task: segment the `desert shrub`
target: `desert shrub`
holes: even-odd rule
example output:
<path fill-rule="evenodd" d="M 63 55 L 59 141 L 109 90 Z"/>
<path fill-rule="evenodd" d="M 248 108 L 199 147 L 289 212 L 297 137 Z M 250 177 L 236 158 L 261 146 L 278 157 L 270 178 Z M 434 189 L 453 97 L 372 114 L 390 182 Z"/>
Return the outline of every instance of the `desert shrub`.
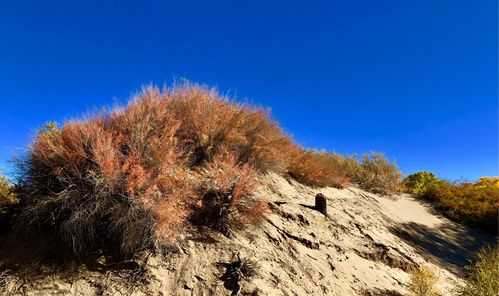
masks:
<path fill-rule="evenodd" d="M 344 186 L 353 177 L 366 189 L 386 192 L 392 190 L 398 174 L 397 168 L 378 155 L 367 158 L 359 164 L 356 159 L 329 153 L 303 151 L 282 131 L 265 110 L 233 102 L 212 89 L 192 84 L 185 84 L 174 88 L 161 91 L 153 87 L 146 88 L 127 105 L 80 121 L 70 121 L 59 127 L 54 123 L 50 123 L 40 130 L 31 146 L 25 160 L 19 163 L 19 180 L 16 191 L 20 200 L 19 208 L 14 217 L 14 229 L 19 235 L 42 234 L 49 236 L 59 246 L 71 250 L 72 254 L 82 257 L 91 252 L 105 248 L 120 256 L 129 256 L 140 250 L 175 241 L 177 235 L 187 223 L 196 223 L 211 227 L 228 235 L 234 227 L 258 222 L 266 212 L 265 204 L 252 194 L 255 187 L 255 175 L 269 171 L 288 173 L 300 181 L 315 186 Z"/>
<path fill-rule="evenodd" d="M 438 180 L 427 186 L 426 190 L 416 196 L 432 202 L 435 207 L 448 217 L 458 222 L 467 224 L 480 226 L 493 232 L 497 231 L 497 217 L 499 205 L 499 188 L 493 183 L 486 183 L 482 182 L 474 183 L 454 183 L 442 180 Z"/>
<path fill-rule="evenodd" d="M 172 236 L 165 229 L 181 223 L 185 215 L 180 201 L 187 198 L 189 190 L 172 190 L 172 185 L 181 184 L 184 188 L 188 183 L 187 174 L 179 164 L 179 156 L 172 145 L 174 128 L 169 127 L 144 136 L 143 131 L 135 126 L 129 126 L 130 130 L 125 132 L 106 128 L 113 125 L 106 121 L 128 116 L 133 117 L 125 112 L 107 120 L 97 118 L 83 122 L 70 122 L 57 131 L 39 133 L 32 147 L 30 156 L 24 165 L 26 171 L 21 183 L 22 187 L 23 209 L 17 220 L 17 229 L 38 229 L 57 233 L 61 243 L 70 247 L 75 254 L 83 255 L 88 251 L 104 246 L 111 246 L 113 252 L 126 255 L 153 244 L 154 236 Z M 145 115 L 142 123 L 146 126 L 153 120 Z M 168 215 L 168 211 L 174 207 L 176 210 Z M 164 226 L 164 219 L 168 219 L 168 226 Z"/>
<path fill-rule="evenodd" d="M 13 191 L 12 185 L 5 177 L 1 176 L 0 177 L 0 207 L 10 204 L 14 203 L 16 199 L 15 200 L 15 195 Z"/>
<path fill-rule="evenodd" d="M 252 166 L 247 163 L 241 165 L 237 163 L 235 155 L 231 153 L 225 152 L 216 156 L 213 160 L 204 167 L 200 169 L 200 185 L 198 189 L 198 195 L 202 198 L 197 206 L 196 214 L 193 218 L 194 223 L 214 228 L 226 235 L 230 235 L 232 228 L 244 224 L 255 224 L 261 219 L 267 208 L 264 203 L 254 198 L 253 194 L 256 188 L 256 173 Z"/>
<path fill-rule="evenodd" d="M 396 165 L 388 161 L 382 154 L 376 153 L 369 155 L 365 155 L 360 161 L 355 157 L 344 156 L 334 153 L 309 150 L 302 150 L 298 149 L 292 152 L 292 160 L 288 169 L 288 174 L 295 179 L 304 184 L 312 186 L 329 186 L 338 188 L 342 188 L 351 183 L 356 183 L 362 188 L 368 191 L 385 194 L 393 193 L 399 190 L 401 174 Z"/>
<path fill-rule="evenodd" d="M 476 184 L 477 186 L 484 187 L 498 187 L 499 189 L 499 177 L 481 177 Z"/>
<path fill-rule="evenodd" d="M 179 126 L 176 136 L 181 141 L 184 148 L 190 155 L 192 164 L 194 165 L 211 160 L 220 150 L 227 150 L 234 154 L 238 163 L 249 163 L 258 170 L 263 171 L 270 170 L 280 172 L 285 171 L 290 160 L 290 152 L 295 146 L 290 139 L 269 116 L 265 110 L 232 102 L 227 98 L 221 96 L 214 90 L 192 85 L 173 89 L 165 94 L 171 99 L 167 99 L 168 107 L 179 122 Z"/>
<path fill-rule="evenodd" d="M 360 167 L 354 175 L 353 179 L 361 188 L 375 193 L 388 194 L 399 191 L 401 181 L 401 174 L 396 165 L 390 162 L 381 154 L 377 153 L 374 153 L 369 155 L 365 155 L 360 162 Z"/>
<path fill-rule="evenodd" d="M 464 285 L 457 288 L 457 295 L 462 296 L 495 296 L 499 295 L 499 246 L 491 247 L 490 246 L 482 249 L 477 253 L 476 261 L 467 267 L 467 277 Z"/>
<path fill-rule="evenodd" d="M 357 169 L 357 163 L 354 159 L 346 158 L 334 153 L 311 151 L 300 151 L 295 152 L 295 156 L 289 167 L 288 174 L 301 183 L 312 186 L 321 186 L 319 187 L 329 186 L 338 188 L 342 188 L 350 182 L 350 174 Z"/>
<path fill-rule="evenodd" d="M 411 272 L 410 276 L 410 280 L 408 288 L 412 295 L 417 296 L 435 296 L 440 295 L 435 287 L 438 280 L 438 277 L 427 267 L 423 266 L 416 269 Z"/>
<path fill-rule="evenodd" d="M 433 184 L 433 183 L 437 182 L 438 178 L 434 174 L 430 172 L 422 171 L 423 172 L 418 172 L 410 175 L 405 178 L 403 182 L 405 189 L 408 193 L 416 194 L 420 194 L 426 191 L 429 185 Z"/>
<path fill-rule="evenodd" d="M 191 217 L 210 212 L 207 224 L 226 233 L 235 224 L 255 223 L 265 211 L 265 206 L 250 194 L 254 187 L 255 171 L 284 170 L 289 160 L 285 151 L 294 147 L 291 141 L 263 111 L 233 103 L 211 90 L 195 85 L 185 86 L 161 92 L 155 88 L 147 88 L 125 107 L 81 121 L 69 122 L 60 127 L 52 123 L 41 129 L 35 139 L 25 160 L 20 163 L 19 193 L 21 208 L 15 219 L 16 231 L 24 235 L 28 231 L 53 235 L 60 246 L 71 249 L 73 254 L 81 256 L 106 246 L 114 254 L 127 257 L 139 250 L 174 241 L 178 233 Z"/>

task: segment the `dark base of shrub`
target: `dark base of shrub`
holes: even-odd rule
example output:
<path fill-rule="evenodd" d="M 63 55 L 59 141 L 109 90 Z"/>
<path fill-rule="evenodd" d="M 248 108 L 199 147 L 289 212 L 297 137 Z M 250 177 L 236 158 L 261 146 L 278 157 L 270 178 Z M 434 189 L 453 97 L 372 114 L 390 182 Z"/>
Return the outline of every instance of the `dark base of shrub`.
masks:
<path fill-rule="evenodd" d="M 5 234 L 0 236 L 0 293 L 5 292 L 6 284 L 14 285 L 18 292 L 27 288 L 28 290 L 31 282 L 51 280 L 55 277 L 72 281 L 80 275 L 83 269 L 107 276 L 112 275 L 113 281 L 119 281 L 121 286 L 130 291 L 144 287 L 148 280 L 148 273 L 144 267 L 147 262 L 147 252 L 130 260 L 125 260 L 118 258 L 99 250 L 84 257 L 75 258 L 73 253 L 60 243 L 56 236 L 45 233 L 31 234 L 25 237 L 20 237 L 11 233 L 10 235 Z M 131 295 L 132 293 L 124 291 L 123 295 Z"/>
<path fill-rule="evenodd" d="M 194 213 L 190 218 L 191 223 L 196 226 L 205 226 L 220 232 L 226 236 L 231 236 L 229 212 L 230 202 L 228 194 L 223 194 L 211 191 L 205 194 L 202 200 L 201 207 L 193 212 Z"/>
<path fill-rule="evenodd" d="M 53 256 L 64 261 L 80 260 L 91 257 L 95 254 L 106 254 L 118 260 L 128 259 L 138 252 L 145 250 L 153 250 L 155 245 L 153 229 L 154 221 L 151 213 L 139 206 L 122 201 L 114 201 L 104 205 L 100 204 L 96 201 L 82 201 L 72 200 L 70 207 L 64 202 L 48 206 L 37 201 L 23 203 L 16 207 L 10 218 L 10 225 L 9 234 L 18 239 L 24 245 L 35 240 L 41 252 L 36 252 L 39 259 L 51 261 Z"/>
<path fill-rule="evenodd" d="M 2 235 L 6 233 L 10 230 L 11 210 L 7 207 L 4 207 L 0 206 L 0 235 Z"/>

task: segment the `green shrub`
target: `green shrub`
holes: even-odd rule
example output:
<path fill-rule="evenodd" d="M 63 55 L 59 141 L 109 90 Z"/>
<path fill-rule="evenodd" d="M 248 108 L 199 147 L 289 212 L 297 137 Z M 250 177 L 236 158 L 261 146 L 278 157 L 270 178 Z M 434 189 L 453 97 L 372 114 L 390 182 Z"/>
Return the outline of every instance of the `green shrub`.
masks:
<path fill-rule="evenodd" d="M 477 183 L 477 186 L 481 186 L 486 187 L 494 186 L 499 188 L 499 177 L 481 177 Z"/>
<path fill-rule="evenodd" d="M 468 272 L 465 284 L 457 289 L 457 296 L 495 296 L 499 295 L 499 246 L 495 247 L 486 247 L 480 250 L 477 254 L 476 261 L 467 267 L 467 272 Z"/>
<path fill-rule="evenodd" d="M 394 193 L 399 191 L 401 183 L 401 173 L 395 164 L 390 162 L 381 154 L 377 153 L 374 153 L 369 155 L 365 155 L 361 160 L 359 169 L 354 175 L 353 179 L 358 183 L 361 188 L 375 193 L 386 194 Z"/>
<path fill-rule="evenodd" d="M 497 230 L 497 217 L 499 205 L 499 188 L 493 183 L 485 183 L 481 182 L 475 183 L 453 183 L 442 180 L 438 180 L 428 185 L 424 191 L 416 196 L 432 202 L 435 207 L 448 217 L 458 222 L 473 225 L 480 226 L 495 233 Z"/>
<path fill-rule="evenodd" d="M 438 277 L 427 267 L 423 266 L 411 272 L 410 277 L 409 290 L 411 293 L 411 295 L 418 296 L 435 296 L 440 295 L 435 287 L 438 280 Z"/>
<path fill-rule="evenodd" d="M 419 194 L 423 193 L 427 190 L 428 186 L 434 183 L 438 180 L 434 174 L 430 172 L 422 171 L 423 172 L 418 172 L 410 175 L 406 177 L 403 181 L 404 188 L 408 193 Z"/>

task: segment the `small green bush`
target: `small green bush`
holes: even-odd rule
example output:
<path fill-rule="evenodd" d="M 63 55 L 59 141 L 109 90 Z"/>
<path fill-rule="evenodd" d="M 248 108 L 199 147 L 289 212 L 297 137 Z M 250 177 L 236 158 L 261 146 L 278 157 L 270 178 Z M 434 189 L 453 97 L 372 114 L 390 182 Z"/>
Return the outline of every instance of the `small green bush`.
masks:
<path fill-rule="evenodd" d="M 406 177 L 403 181 L 403 186 L 404 184 L 405 190 L 409 193 L 420 194 L 426 191 L 429 185 L 434 183 L 438 181 L 438 179 L 433 173 L 425 171 L 421 171 L 423 172 L 418 172 L 410 175 Z"/>
<path fill-rule="evenodd" d="M 493 247 L 486 247 L 480 250 L 477 255 L 476 261 L 467 267 L 468 275 L 465 284 L 457 289 L 457 296 L 495 296 L 499 295 L 499 246 Z"/>
<path fill-rule="evenodd" d="M 428 268 L 423 266 L 413 271 L 410 276 L 409 290 L 411 293 L 411 295 L 418 296 L 435 296 L 440 295 L 435 287 L 438 280 L 438 277 Z"/>

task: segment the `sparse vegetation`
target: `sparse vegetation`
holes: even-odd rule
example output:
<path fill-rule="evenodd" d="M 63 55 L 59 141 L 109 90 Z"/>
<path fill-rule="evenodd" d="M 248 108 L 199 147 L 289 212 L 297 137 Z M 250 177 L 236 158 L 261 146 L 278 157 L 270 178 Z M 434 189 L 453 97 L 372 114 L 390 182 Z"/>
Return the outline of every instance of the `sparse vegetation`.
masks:
<path fill-rule="evenodd" d="M 411 293 L 411 295 L 416 296 L 436 296 L 440 295 L 435 287 L 438 280 L 438 278 L 427 266 L 422 266 L 412 271 L 411 274 L 409 286 L 408 288 Z"/>
<path fill-rule="evenodd" d="M 354 180 L 364 189 L 375 193 L 388 194 L 399 191 L 401 180 L 401 173 L 395 164 L 391 163 L 381 154 L 377 153 L 374 153 L 369 155 L 365 155 L 362 159 L 359 170 L 355 173 Z"/>
<path fill-rule="evenodd" d="M 491 247 L 490 246 L 482 249 L 477 254 L 476 261 L 467 267 L 468 275 L 466 279 L 465 284 L 457 289 L 457 296 L 495 296 L 499 295 L 499 246 Z"/>
<path fill-rule="evenodd" d="M 365 155 L 360 161 L 354 157 L 345 157 L 335 153 L 310 151 L 298 151 L 295 155 L 289 169 L 289 174 L 298 181 L 311 186 L 326 186 L 342 188 L 349 184 L 354 183 L 358 184 L 361 188 L 375 193 L 388 194 L 399 191 L 400 185 L 401 173 L 395 165 L 387 160 L 382 154 L 376 153 Z"/>
<path fill-rule="evenodd" d="M 474 183 L 465 182 L 461 183 L 453 183 L 430 176 L 425 173 L 417 173 L 406 178 L 405 182 L 406 188 L 409 192 L 415 192 L 416 196 L 432 202 L 436 208 L 450 218 L 458 222 L 467 224 L 480 226 L 493 232 L 497 232 L 497 218 L 499 206 L 499 188 L 497 185 L 497 178 L 482 178 L 478 182 Z"/>

